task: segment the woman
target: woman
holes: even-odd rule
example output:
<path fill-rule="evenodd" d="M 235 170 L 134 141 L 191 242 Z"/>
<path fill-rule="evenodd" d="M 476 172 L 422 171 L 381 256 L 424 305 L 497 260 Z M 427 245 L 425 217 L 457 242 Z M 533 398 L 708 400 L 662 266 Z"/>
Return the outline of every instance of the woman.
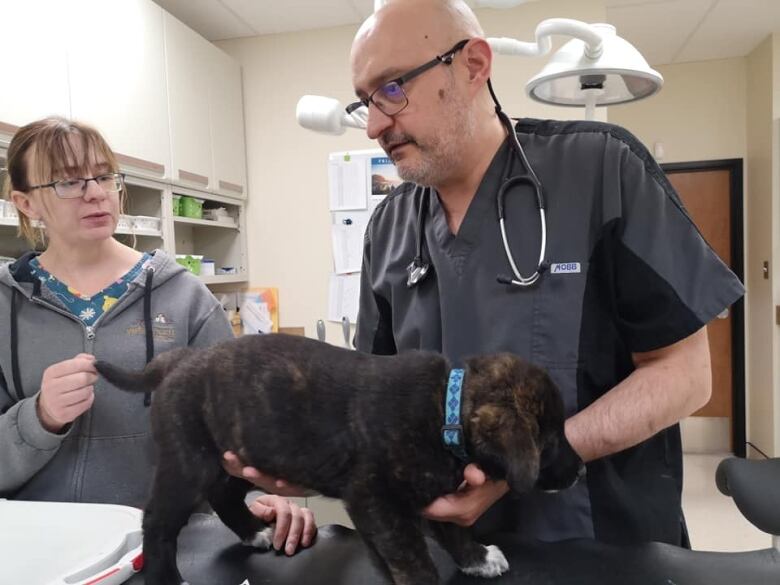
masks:
<path fill-rule="evenodd" d="M 12 264 L 0 267 L 0 478 L 0 497 L 35 500 L 114 503 L 142 507 L 152 479 L 153 455 L 149 410 L 150 397 L 125 394 L 99 380 L 93 364 L 97 358 L 131 369 L 140 369 L 156 354 L 181 346 L 204 347 L 233 335 L 221 306 L 201 282 L 160 250 L 143 254 L 118 242 L 113 236 L 127 191 L 114 154 L 96 129 L 61 118 L 47 118 L 20 128 L 9 145 L 4 194 L 19 210 L 20 231 L 32 244 L 46 247 L 42 253 L 29 252 Z M 252 506 L 252 511 L 268 520 L 277 518 L 274 545 L 291 555 L 300 543 L 308 545 L 316 530 L 311 513 L 277 496 L 262 496 Z"/>

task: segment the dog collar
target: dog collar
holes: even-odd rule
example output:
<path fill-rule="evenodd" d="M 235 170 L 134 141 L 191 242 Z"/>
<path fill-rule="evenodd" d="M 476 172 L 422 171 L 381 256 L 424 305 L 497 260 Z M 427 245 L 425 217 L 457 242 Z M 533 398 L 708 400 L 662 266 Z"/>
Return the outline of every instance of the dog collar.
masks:
<path fill-rule="evenodd" d="M 465 448 L 465 439 L 463 429 L 460 418 L 461 412 L 461 402 L 462 384 L 464 376 L 464 369 L 453 369 L 450 371 L 445 401 L 445 423 L 442 427 L 442 434 L 445 447 L 461 460 L 467 463 L 468 457 Z"/>

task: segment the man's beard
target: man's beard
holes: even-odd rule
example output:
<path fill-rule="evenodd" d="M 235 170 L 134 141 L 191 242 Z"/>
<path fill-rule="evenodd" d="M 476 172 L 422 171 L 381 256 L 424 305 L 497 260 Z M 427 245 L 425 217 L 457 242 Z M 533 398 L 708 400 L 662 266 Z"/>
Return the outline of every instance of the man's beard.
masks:
<path fill-rule="evenodd" d="M 449 179 L 459 167 L 459 154 L 462 150 L 461 146 L 472 140 L 476 131 L 476 116 L 472 106 L 454 92 L 454 87 L 450 87 L 447 107 L 443 113 L 442 120 L 433 136 L 421 142 L 406 134 L 383 136 L 384 144 L 397 144 L 401 142 L 411 142 L 411 147 L 418 150 L 416 158 L 405 157 L 396 162 L 398 174 L 403 180 L 425 186 L 437 186 Z"/>

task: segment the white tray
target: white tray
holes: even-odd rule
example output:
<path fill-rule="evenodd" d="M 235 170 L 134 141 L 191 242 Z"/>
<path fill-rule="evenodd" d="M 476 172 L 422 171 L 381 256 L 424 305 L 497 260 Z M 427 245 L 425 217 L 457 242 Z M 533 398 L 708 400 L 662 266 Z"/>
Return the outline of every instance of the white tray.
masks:
<path fill-rule="evenodd" d="M 117 585 L 124 582 L 140 569 L 143 562 L 142 553 L 141 510 L 125 506 L 111 505 L 14 501 L 0 499 L 0 585 Z"/>

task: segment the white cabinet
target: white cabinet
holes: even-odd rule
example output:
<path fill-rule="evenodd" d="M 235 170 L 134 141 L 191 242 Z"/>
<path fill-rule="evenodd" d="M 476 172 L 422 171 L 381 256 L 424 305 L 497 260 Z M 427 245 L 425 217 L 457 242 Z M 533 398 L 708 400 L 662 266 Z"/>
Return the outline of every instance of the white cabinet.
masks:
<path fill-rule="evenodd" d="M 246 198 L 246 162 L 241 69 L 239 64 L 216 47 L 211 47 L 209 86 L 210 119 L 214 185 L 212 189 L 226 196 L 241 198 Z"/>
<path fill-rule="evenodd" d="M 7 143 L 17 127 L 50 114 L 72 117 L 95 126 L 118 155 L 120 166 L 135 175 L 239 199 L 247 198 L 246 163 L 241 71 L 238 63 L 150 0 L 0 0 L 0 55 L 4 55 L 0 101 L 0 144 Z"/>
<path fill-rule="evenodd" d="M 170 148 L 162 8 L 147 0 L 70 0 L 69 4 L 70 30 L 79 32 L 68 35 L 68 58 L 71 94 L 71 115 L 98 128 L 120 158 L 120 164 L 138 173 L 157 178 L 170 178 Z"/>
<path fill-rule="evenodd" d="M 210 113 L 209 101 L 210 51 L 215 48 L 207 41 L 171 15 L 164 13 L 166 67 L 170 121 L 172 179 L 175 183 L 202 189 L 213 189 L 213 165 L 211 149 Z"/>
<path fill-rule="evenodd" d="M 0 0 L 0 54 L 2 58 L 2 90 L 0 94 L 0 133 L 9 138 L 16 129 L 11 126 L 21 126 L 48 115 L 68 116 L 70 112 L 68 70 L 65 43 L 73 31 L 63 25 L 66 6 L 61 0 Z"/>

